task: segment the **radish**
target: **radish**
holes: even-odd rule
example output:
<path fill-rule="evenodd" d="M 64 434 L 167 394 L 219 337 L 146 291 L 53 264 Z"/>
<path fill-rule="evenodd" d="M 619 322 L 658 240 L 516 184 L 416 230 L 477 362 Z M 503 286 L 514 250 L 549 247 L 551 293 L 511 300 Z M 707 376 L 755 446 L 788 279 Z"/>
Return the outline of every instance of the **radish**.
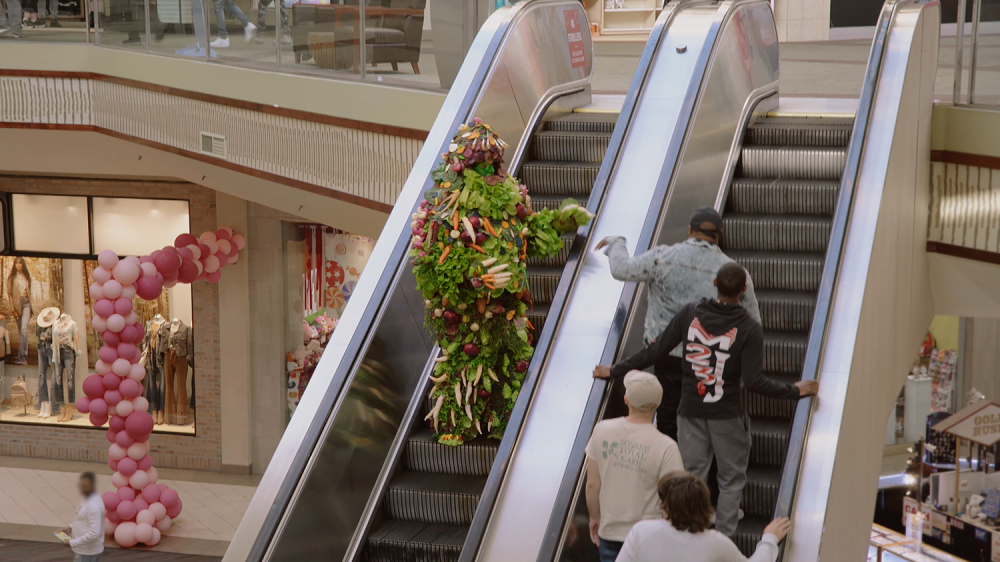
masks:
<path fill-rule="evenodd" d="M 467 343 L 463 348 L 464 353 L 471 358 L 477 357 L 480 351 L 479 347 L 473 343 Z"/>

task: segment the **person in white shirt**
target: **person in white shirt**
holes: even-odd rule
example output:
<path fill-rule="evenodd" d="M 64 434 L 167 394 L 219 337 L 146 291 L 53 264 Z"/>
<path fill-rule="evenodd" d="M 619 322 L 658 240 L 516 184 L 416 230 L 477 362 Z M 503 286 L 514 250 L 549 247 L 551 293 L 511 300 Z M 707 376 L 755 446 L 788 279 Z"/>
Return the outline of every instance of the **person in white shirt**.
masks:
<path fill-rule="evenodd" d="M 640 521 L 631 528 L 616 562 L 661 562 L 665 559 L 665 553 L 669 553 L 669 559 L 687 562 L 775 562 L 779 552 L 778 544 L 787 535 L 790 525 L 788 518 L 780 518 L 773 521 L 764 529 L 763 536 L 754 553 L 748 560 L 730 539 L 718 531 L 711 529 L 714 512 L 711 505 L 709 490 L 703 481 L 690 473 L 680 472 L 669 475 L 660 482 L 658 492 L 663 518 Z"/>
<path fill-rule="evenodd" d="M 74 557 L 74 562 L 98 562 L 100 555 L 104 549 L 104 530 L 105 508 L 102 497 L 96 492 L 96 478 L 93 472 L 84 472 L 79 479 L 78 486 L 83 498 L 78 506 L 74 520 L 71 528 L 61 530 L 72 538 L 64 543 L 71 547 Z"/>
<path fill-rule="evenodd" d="M 613 562 L 633 525 L 642 520 L 661 518 L 657 493 L 657 483 L 666 475 L 684 468 L 676 442 L 659 431 L 653 424 L 653 418 L 662 398 L 662 387 L 654 375 L 641 371 L 633 371 L 624 376 L 625 402 L 629 409 L 628 416 L 601 421 L 595 427 L 586 449 L 588 455 L 586 497 L 590 520 L 590 538 L 600 548 L 600 562 Z"/>

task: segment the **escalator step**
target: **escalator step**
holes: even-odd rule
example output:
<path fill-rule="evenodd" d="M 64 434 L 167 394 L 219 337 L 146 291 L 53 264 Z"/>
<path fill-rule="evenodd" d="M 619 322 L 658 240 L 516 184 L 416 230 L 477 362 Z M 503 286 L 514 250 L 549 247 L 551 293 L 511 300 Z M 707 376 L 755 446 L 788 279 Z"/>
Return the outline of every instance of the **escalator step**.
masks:
<path fill-rule="evenodd" d="M 746 146 L 742 149 L 740 163 L 740 175 L 749 178 L 811 179 L 822 180 L 837 180 L 842 175 L 846 161 L 846 148 L 783 146 Z"/>
<path fill-rule="evenodd" d="M 738 178 L 733 181 L 728 200 L 728 210 L 739 213 L 803 214 L 814 215 L 832 215 L 835 210 L 837 196 L 839 189 L 839 181 L 829 180 L 789 180 Z"/>
<path fill-rule="evenodd" d="M 387 516 L 392 519 L 459 525 L 467 525 L 471 523 L 486 483 L 486 477 L 476 476 L 403 471 L 391 482 L 385 502 Z"/>
<path fill-rule="evenodd" d="M 764 528 L 771 520 L 771 515 L 763 516 L 756 516 L 746 515 L 738 525 L 736 534 L 733 538 L 733 541 L 746 557 L 751 557 L 762 537 Z"/>
<path fill-rule="evenodd" d="M 601 163 L 579 162 L 559 162 L 539 160 L 524 163 L 519 172 L 520 178 L 528 188 L 530 196 L 549 196 L 572 197 L 578 198 L 582 202 L 589 194 L 597 178 Z"/>
<path fill-rule="evenodd" d="M 528 319 L 535 328 L 536 340 L 538 335 L 541 332 L 549 311 L 549 306 L 546 304 L 536 304 L 530 308 L 527 314 Z"/>
<path fill-rule="evenodd" d="M 741 388 L 741 402 L 745 412 L 753 419 L 764 418 L 791 419 L 798 401 L 772 398 Z M 764 373 L 764 376 L 770 379 L 791 384 L 799 380 L 801 375 L 787 375 Z"/>
<path fill-rule="evenodd" d="M 784 462 L 789 440 L 790 420 L 754 419 L 751 424 L 751 437 L 752 443 L 750 461 L 751 465 L 761 465 L 773 467 L 781 467 Z"/>
<path fill-rule="evenodd" d="M 552 302 L 556 290 L 563 270 L 561 267 L 534 267 L 527 270 L 529 286 L 533 302 L 540 304 L 546 304 Z"/>
<path fill-rule="evenodd" d="M 617 121 L 618 117 L 617 113 L 612 114 L 606 113 L 572 113 L 547 121 L 544 126 L 544 130 L 561 131 L 594 132 L 612 132 Z"/>
<path fill-rule="evenodd" d="M 821 282 L 824 254 L 800 254 L 773 252 L 740 252 L 734 251 L 726 253 L 743 266 L 750 274 L 756 290 L 817 291 Z"/>
<path fill-rule="evenodd" d="M 741 506 L 746 515 L 772 516 L 776 504 L 781 476 L 781 467 L 750 467 L 747 472 L 748 480 L 743 493 Z"/>
<path fill-rule="evenodd" d="M 853 119 L 828 119 L 810 120 L 791 118 L 766 118 L 748 127 L 746 137 L 747 144 L 764 145 L 790 145 L 816 147 L 842 147 L 848 145 L 853 123 Z"/>
<path fill-rule="evenodd" d="M 551 197 L 540 196 L 536 197 L 532 197 L 531 202 L 532 209 L 536 211 L 540 211 L 544 209 L 558 210 L 562 204 L 563 198 L 559 197 Z"/>
<path fill-rule="evenodd" d="M 401 561 L 424 562 L 450 562 L 458 560 L 468 530 L 468 526 L 461 526 L 394 520 L 388 520 L 370 534 L 364 556 L 366 562 L 397 562 Z"/>
<path fill-rule="evenodd" d="M 725 250 L 769 251 L 819 253 L 825 252 L 830 237 L 831 219 L 824 217 L 809 217 L 778 215 L 748 215 L 728 212 L 723 220 L 723 245 Z"/>
<path fill-rule="evenodd" d="M 569 162 L 580 162 L 601 163 L 611 138 L 611 133 L 552 131 L 538 131 L 532 142 L 532 154 L 534 160 L 551 160 Z"/>
<path fill-rule="evenodd" d="M 771 331 L 796 332 L 808 332 L 811 326 L 812 319 L 816 304 L 816 293 L 802 292 L 772 291 L 764 290 L 755 292 L 760 309 L 763 329 Z"/>
<path fill-rule="evenodd" d="M 764 343 L 764 372 L 799 375 L 802 369 L 807 345 L 807 335 L 798 333 L 765 332 Z"/>
<path fill-rule="evenodd" d="M 488 475 L 499 445 L 499 441 L 483 438 L 479 438 L 466 443 L 460 447 L 453 447 L 436 443 L 431 427 L 422 426 L 410 436 L 407 443 L 405 458 L 405 467 L 410 471 L 465 475 Z"/>

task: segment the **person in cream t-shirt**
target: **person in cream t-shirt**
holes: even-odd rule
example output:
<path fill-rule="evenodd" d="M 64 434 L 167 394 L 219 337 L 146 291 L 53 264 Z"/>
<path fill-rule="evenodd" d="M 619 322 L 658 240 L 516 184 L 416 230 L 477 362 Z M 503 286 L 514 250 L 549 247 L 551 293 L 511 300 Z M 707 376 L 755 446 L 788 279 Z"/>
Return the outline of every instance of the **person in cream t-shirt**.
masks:
<path fill-rule="evenodd" d="M 586 449 L 588 457 L 586 497 L 590 516 L 590 535 L 593 542 L 599 546 L 601 562 L 614 562 L 633 525 L 642 520 L 662 518 L 656 489 L 659 481 L 670 473 L 683 470 L 683 464 L 676 442 L 653 426 L 653 418 L 662 398 L 662 388 L 654 375 L 640 371 L 632 371 L 625 376 L 625 401 L 630 410 L 628 416 L 601 421 L 596 425 Z"/>

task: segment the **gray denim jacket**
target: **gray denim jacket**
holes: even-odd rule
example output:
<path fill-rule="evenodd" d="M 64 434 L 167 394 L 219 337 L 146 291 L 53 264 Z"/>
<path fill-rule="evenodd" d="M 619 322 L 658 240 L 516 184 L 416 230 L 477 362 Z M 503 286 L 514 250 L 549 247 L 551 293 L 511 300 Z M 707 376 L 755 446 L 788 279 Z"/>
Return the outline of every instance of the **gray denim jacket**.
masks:
<path fill-rule="evenodd" d="M 690 238 L 678 244 L 657 246 L 642 254 L 632 257 L 628 254 L 625 237 L 614 236 L 609 238 L 605 253 L 609 258 L 612 275 L 616 280 L 647 283 L 649 296 L 644 326 L 644 339 L 647 344 L 657 338 L 666 327 L 680 308 L 689 303 L 718 296 L 713 281 L 718 270 L 722 265 L 734 261 L 723 253 L 717 245 L 701 240 Z M 747 273 L 747 290 L 741 302 L 755 321 L 760 322 L 760 313 L 751 278 Z M 670 354 L 676 357 L 681 357 L 681 349 L 679 345 Z"/>

